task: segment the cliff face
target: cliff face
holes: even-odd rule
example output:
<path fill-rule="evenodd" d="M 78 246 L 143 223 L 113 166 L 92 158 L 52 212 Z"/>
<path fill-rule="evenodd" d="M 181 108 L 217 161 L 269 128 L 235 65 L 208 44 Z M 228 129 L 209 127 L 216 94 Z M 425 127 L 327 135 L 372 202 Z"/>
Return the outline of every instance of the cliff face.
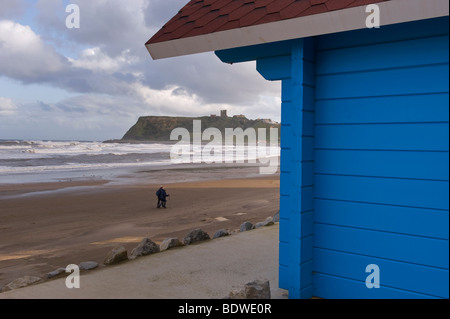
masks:
<path fill-rule="evenodd" d="M 245 130 L 250 127 L 256 130 L 256 133 L 258 128 L 264 128 L 268 129 L 272 127 L 280 129 L 280 123 L 272 124 L 267 120 L 250 120 L 242 116 L 237 116 L 229 117 L 225 116 L 209 117 L 199 117 L 195 118 L 191 117 L 172 117 L 150 116 L 146 116 L 144 117 L 140 117 L 135 125 L 129 129 L 127 133 L 123 136 L 122 141 L 170 141 L 170 136 L 172 131 L 177 128 L 185 128 L 192 134 L 194 120 L 201 120 L 201 129 L 202 133 L 206 128 L 216 128 L 220 130 L 225 137 L 225 128 L 241 128 Z M 269 132 L 267 129 L 267 138 L 269 138 Z"/>

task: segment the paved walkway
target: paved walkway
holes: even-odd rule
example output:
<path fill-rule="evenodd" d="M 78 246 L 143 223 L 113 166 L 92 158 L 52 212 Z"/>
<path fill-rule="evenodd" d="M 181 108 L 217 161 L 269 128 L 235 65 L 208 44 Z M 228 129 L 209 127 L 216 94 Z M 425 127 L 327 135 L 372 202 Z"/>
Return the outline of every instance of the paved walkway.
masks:
<path fill-rule="evenodd" d="M 0 294 L 0 299 L 158 299 L 218 299 L 226 297 L 234 287 L 242 287 L 245 283 L 258 279 L 265 279 L 270 281 L 272 299 L 286 298 L 286 291 L 278 289 L 278 262 L 279 224 L 271 226 L 265 227 L 224 237 L 193 245 L 172 249 L 156 254 L 143 257 L 114 266 L 103 267 L 99 269 L 81 273 L 79 289 L 68 289 L 65 284 L 65 277 Z"/>

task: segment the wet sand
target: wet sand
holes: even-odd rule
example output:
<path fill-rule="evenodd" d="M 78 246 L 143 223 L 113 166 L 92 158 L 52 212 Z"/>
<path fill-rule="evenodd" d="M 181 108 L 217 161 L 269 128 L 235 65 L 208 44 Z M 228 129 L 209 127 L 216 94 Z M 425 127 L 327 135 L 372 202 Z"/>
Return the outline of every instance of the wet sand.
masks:
<path fill-rule="evenodd" d="M 160 184 L 144 183 L 138 180 L 132 183 L 111 183 L 101 180 L 85 180 L 26 184 L 0 185 L 0 288 L 18 278 L 29 275 L 45 278 L 48 272 L 85 261 L 97 261 L 101 267 L 106 254 L 113 248 L 122 245 L 126 247 L 129 253 L 145 236 L 158 243 L 169 237 L 177 237 L 181 240 L 191 229 L 202 228 L 212 236 L 219 228 L 236 232 L 244 221 L 255 223 L 274 215 L 279 210 L 279 174 L 252 178 L 241 178 L 168 183 L 165 186 L 170 196 L 167 209 L 157 209 L 155 193 Z"/>

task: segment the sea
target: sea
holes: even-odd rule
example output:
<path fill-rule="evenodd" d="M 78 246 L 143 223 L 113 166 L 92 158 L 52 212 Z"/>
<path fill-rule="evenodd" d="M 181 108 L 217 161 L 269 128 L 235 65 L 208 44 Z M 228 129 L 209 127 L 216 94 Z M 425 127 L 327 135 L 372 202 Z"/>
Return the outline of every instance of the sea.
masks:
<path fill-rule="evenodd" d="M 148 174 L 163 171 L 167 173 L 158 175 L 159 179 L 156 184 L 162 180 L 173 182 L 179 181 L 179 177 L 183 172 L 183 181 L 204 178 L 214 178 L 214 174 L 231 178 L 235 177 L 254 176 L 259 174 L 257 168 L 261 166 L 262 158 L 266 159 L 266 166 L 269 158 L 279 157 L 279 148 L 266 148 L 262 151 L 254 150 L 250 147 L 245 147 L 245 154 L 235 149 L 236 154 L 244 154 L 245 158 L 237 159 L 232 163 L 177 162 L 170 157 L 175 143 L 119 143 L 95 141 L 53 141 L 31 140 L 0 140 L 0 184 L 9 184 L 43 182 L 68 181 L 92 179 L 93 180 L 108 180 L 114 182 L 132 181 L 148 177 Z M 190 178 L 185 177 L 187 172 L 192 174 Z M 193 157 L 196 149 L 191 148 Z M 249 155 L 258 157 L 250 159 Z"/>

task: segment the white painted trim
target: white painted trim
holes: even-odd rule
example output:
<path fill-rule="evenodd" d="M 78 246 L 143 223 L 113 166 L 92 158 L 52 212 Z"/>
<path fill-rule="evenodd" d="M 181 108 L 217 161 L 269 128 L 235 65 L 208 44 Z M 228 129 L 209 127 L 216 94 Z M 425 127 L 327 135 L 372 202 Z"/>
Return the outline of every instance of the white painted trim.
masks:
<path fill-rule="evenodd" d="M 366 28 L 366 6 L 352 8 L 335 11 L 252 26 L 217 32 L 209 34 L 167 41 L 147 45 L 147 48 L 153 59 L 159 59 L 246 46 L 293 39 Z M 412 21 L 441 17 L 449 15 L 449 0 L 393 0 L 379 3 L 381 26 Z"/>

